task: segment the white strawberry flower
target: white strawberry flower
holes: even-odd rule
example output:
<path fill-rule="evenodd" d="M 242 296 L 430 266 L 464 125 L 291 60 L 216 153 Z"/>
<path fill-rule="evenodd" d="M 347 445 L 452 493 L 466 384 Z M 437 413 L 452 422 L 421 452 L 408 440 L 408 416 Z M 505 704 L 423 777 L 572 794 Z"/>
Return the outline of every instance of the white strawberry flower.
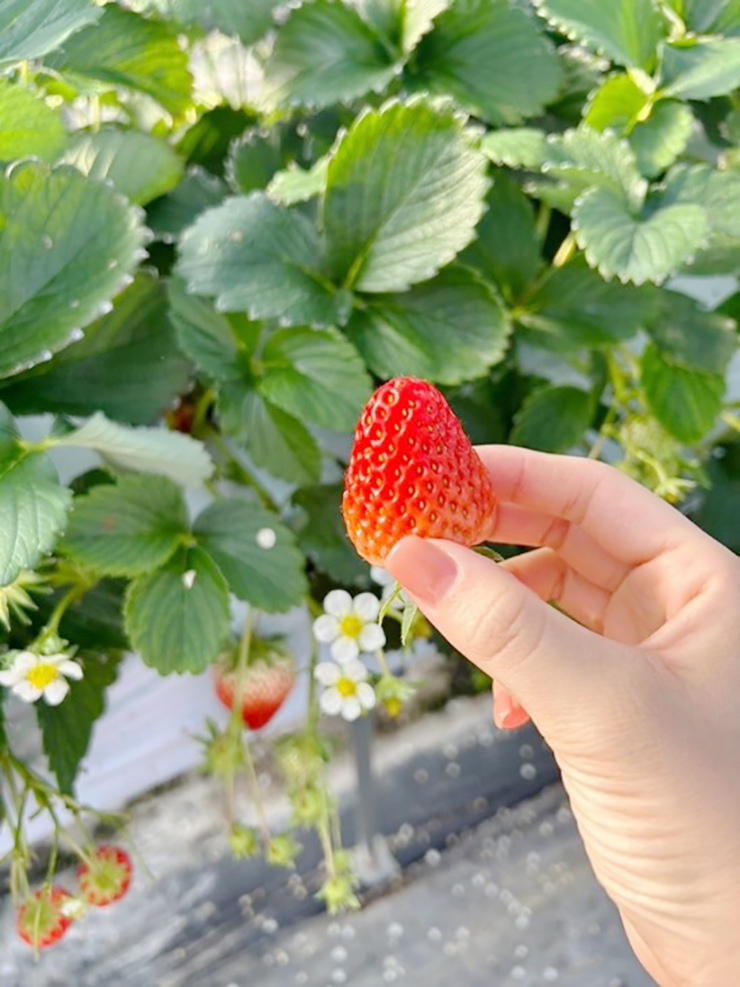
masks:
<path fill-rule="evenodd" d="M 319 699 L 319 705 L 323 712 L 331 716 L 341 715 L 347 721 L 354 721 L 377 705 L 375 691 L 368 681 L 368 670 L 360 659 L 352 659 L 340 665 L 335 662 L 321 662 L 316 666 L 314 674 L 317 680 L 324 688 Z"/>
<path fill-rule="evenodd" d="M 339 589 L 329 592 L 323 602 L 324 613 L 313 622 L 313 635 L 319 642 L 329 644 L 332 658 L 337 662 L 344 663 L 358 658 L 360 653 L 372 653 L 384 647 L 386 640 L 384 632 L 377 622 L 380 605 L 378 598 L 373 593 L 363 592 L 353 598 L 346 590 Z"/>
<path fill-rule="evenodd" d="M 25 702 L 32 703 L 43 697 L 48 705 L 55 706 L 60 704 L 68 694 L 70 687 L 67 679 L 80 680 L 83 676 L 83 671 L 80 665 L 64 653 L 40 655 L 30 651 L 15 652 L 11 667 L 0 672 L 0 685 L 7 688 Z"/>

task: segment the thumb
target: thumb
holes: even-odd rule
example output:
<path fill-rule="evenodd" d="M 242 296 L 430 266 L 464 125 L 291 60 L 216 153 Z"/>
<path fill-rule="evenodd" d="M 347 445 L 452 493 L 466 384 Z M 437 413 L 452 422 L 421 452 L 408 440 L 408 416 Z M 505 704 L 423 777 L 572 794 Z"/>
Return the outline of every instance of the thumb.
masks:
<path fill-rule="evenodd" d="M 546 731 L 560 723 L 572 723 L 575 708 L 595 711 L 614 702 L 615 694 L 624 691 L 618 684 L 629 650 L 584 628 L 544 602 L 512 574 L 481 555 L 453 542 L 407 537 L 397 544 L 386 559 L 387 570 L 399 581 L 442 635 L 459 651 L 489 675 L 503 684 L 530 713 L 540 728 Z"/>

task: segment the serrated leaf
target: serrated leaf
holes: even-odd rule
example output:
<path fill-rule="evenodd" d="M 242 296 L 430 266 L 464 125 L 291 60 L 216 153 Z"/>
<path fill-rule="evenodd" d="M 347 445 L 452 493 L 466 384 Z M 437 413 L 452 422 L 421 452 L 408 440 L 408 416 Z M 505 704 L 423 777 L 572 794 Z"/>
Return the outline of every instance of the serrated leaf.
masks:
<path fill-rule="evenodd" d="M 579 41 L 592 50 L 622 65 L 640 67 L 650 71 L 655 66 L 657 45 L 666 33 L 665 24 L 653 0 L 553 0 L 535 0 L 535 5 L 539 13 L 561 32 L 571 39 Z"/>
<path fill-rule="evenodd" d="M 13 581 L 22 569 L 34 569 L 42 556 L 53 548 L 57 536 L 66 523 L 67 512 L 71 499 L 71 491 L 60 486 L 55 469 L 45 454 L 27 454 L 13 438 L 4 433 L 0 439 L 0 587 Z"/>
<path fill-rule="evenodd" d="M 70 692 L 60 705 L 53 707 L 43 703 L 36 704 L 36 713 L 41 732 L 44 752 L 48 758 L 49 767 L 56 777 L 61 792 L 70 795 L 74 795 L 74 784 L 80 765 L 88 750 L 94 724 L 105 711 L 105 691 L 115 682 L 120 658 L 115 655 L 85 656 L 83 663 L 84 674 L 82 680 L 70 682 Z"/>
<path fill-rule="evenodd" d="M 593 418 L 594 402 L 590 394 L 576 387 L 545 387 L 532 392 L 525 400 L 515 418 L 515 424 L 510 439 L 512 443 L 543 451 L 562 453 L 568 451 L 580 443 Z"/>
<path fill-rule="evenodd" d="M 498 130 L 488 133 L 481 142 L 481 148 L 494 163 L 514 168 L 539 169 L 546 159 L 548 147 L 547 134 L 543 131 L 533 128 L 513 128 Z"/>
<path fill-rule="evenodd" d="M 335 330 L 320 331 L 302 328 L 280 330 L 270 338 L 260 356 L 262 375 L 258 382 L 258 390 L 268 401 L 303 421 L 337 431 L 348 431 L 353 429 L 372 390 L 372 383 L 358 352 L 348 340 Z"/>
<path fill-rule="evenodd" d="M 419 610 L 416 604 L 409 600 L 405 604 L 403 611 L 401 629 L 401 643 L 404 648 L 410 641 L 412 629 L 417 617 Z"/>
<path fill-rule="evenodd" d="M 634 336 L 652 315 L 654 307 L 653 291 L 612 282 L 606 282 L 580 259 L 573 261 L 561 268 L 551 268 L 526 303 L 526 310 L 518 313 L 518 321 L 529 330 L 529 340 L 536 345 L 559 351 L 567 351 L 611 345 Z"/>
<path fill-rule="evenodd" d="M 158 418 L 186 388 L 190 379 L 191 367 L 177 350 L 173 330 L 167 318 L 167 301 L 161 284 L 147 274 L 141 274 L 118 298 L 112 312 L 88 326 L 82 339 L 64 349 L 50 361 L 39 364 L 27 373 L 8 379 L 1 395 L 11 409 L 20 414 L 52 413 L 85 416 L 100 410 L 110 418 L 132 424 L 147 424 Z"/>
<path fill-rule="evenodd" d="M 394 103 L 379 111 L 372 111 L 359 118 L 341 143 L 329 167 L 328 183 L 324 204 L 324 223 L 331 267 L 337 279 L 355 289 L 368 292 L 403 291 L 415 283 L 429 279 L 473 239 L 475 228 L 484 211 L 484 197 L 488 186 L 485 156 L 472 146 L 462 124 L 452 112 L 420 103 L 404 104 Z"/>
<path fill-rule="evenodd" d="M 691 443 L 699 441 L 712 427 L 722 407 L 725 385 L 724 376 L 695 370 L 673 363 L 654 346 L 650 344 L 644 352 L 641 363 L 642 381 L 649 407 L 655 416 L 671 435 L 683 442 Z"/>
<path fill-rule="evenodd" d="M 84 174 L 94 179 L 109 180 L 117 191 L 134 203 L 143 205 L 175 188 L 180 180 L 183 170 L 183 163 L 166 142 L 148 134 L 132 130 L 128 131 L 110 127 L 93 133 L 79 132 L 74 137 L 62 160 L 73 165 Z"/>
<path fill-rule="evenodd" d="M 63 150 L 68 139 L 62 120 L 58 112 L 47 105 L 45 101 L 30 90 L 6 80 L 0 79 L 0 161 L 10 162 L 24 157 L 33 156 L 45 161 L 54 161 Z"/>
<path fill-rule="evenodd" d="M 302 487 L 292 496 L 292 503 L 300 510 L 300 516 L 294 523 L 299 547 L 319 570 L 342 584 L 353 583 L 367 576 L 367 565 L 357 554 L 347 536 L 341 513 L 343 484 Z"/>
<path fill-rule="evenodd" d="M 29 4 L 28 0 L 4 0 L 0 9 L 0 62 L 36 59 L 55 49 L 73 33 L 96 21 L 102 15 L 102 8 L 93 5 L 87 0 L 37 0 Z"/>
<path fill-rule="evenodd" d="M 303 556 L 296 546 L 293 534 L 281 524 L 277 515 L 258 504 L 239 499 L 220 499 L 202 512 L 195 522 L 193 530 L 200 546 L 214 560 L 225 577 L 232 592 L 239 598 L 266 612 L 283 612 L 300 605 L 307 590 Z"/>
<path fill-rule="evenodd" d="M 697 34 L 712 34 L 737 35 L 740 31 L 740 3 L 736 0 L 681 0 L 680 14 L 688 27 Z"/>
<path fill-rule="evenodd" d="M 321 456 L 316 441 L 303 423 L 266 400 L 244 381 L 226 383 L 220 389 L 218 410 L 223 430 L 234 438 L 245 448 L 256 465 L 265 469 L 274 476 L 301 485 L 318 482 L 321 468 Z"/>
<path fill-rule="evenodd" d="M 64 550 L 74 561 L 103 575 L 112 576 L 137 576 L 151 571 L 169 560 L 188 531 L 188 517 L 180 490 L 173 482 L 161 477 L 124 476 L 114 485 L 106 484 L 95 487 L 85 497 L 76 497 L 63 543 Z"/>
<path fill-rule="evenodd" d="M 169 283 L 170 320 L 175 328 L 180 348 L 203 373 L 217 380 L 225 381 L 242 379 L 249 360 L 258 344 L 262 329 L 260 324 L 249 320 L 240 313 L 223 314 L 215 311 L 210 301 L 186 293 L 183 282 L 175 276 Z"/>
<path fill-rule="evenodd" d="M 325 192 L 330 158 L 322 157 L 308 171 L 296 166 L 290 166 L 286 169 L 275 174 L 267 188 L 267 194 L 275 202 L 281 205 L 290 206 L 307 200 Z"/>
<path fill-rule="evenodd" d="M 166 565 L 132 583 L 127 594 L 125 610 L 127 632 L 135 649 L 139 651 L 145 663 L 163 675 L 201 672 L 217 658 L 230 633 L 230 618 L 228 588 L 225 578 L 209 555 L 198 547 L 180 550 Z"/>
<path fill-rule="evenodd" d="M 740 196 L 740 171 L 719 172 L 705 164 L 693 165 L 681 163 L 675 166 L 666 177 L 664 185 L 659 196 L 659 201 L 664 204 L 691 203 L 700 205 L 706 209 L 710 226 L 713 232 L 736 238 L 740 237 L 740 212 L 737 207 Z"/>
<path fill-rule="evenodd" d="M 208 479 L 213 471 L 213 464 L 203 444 L 189 436 L 162 428 L 146 427 L 129 427 L 110 421 L 101 413 L 97 413 L 81 426 L 68 434 L 47 439 L 46 446 L 61 447 L 69 446 L 92 449 L 119 468 L 165 476 L 184 486 L 196 486 Z"/>
<path fill-rule="evenodd" d="M 573 214 L 573 223 L 578 245 L 585 251 L 588 262 L 606 278 L 616 275 L 623 281 L 630 281 L 638 285 L 650 281 L 661 283 L 672 274 L 701 247 L 708 231 L 706 211 L 698 205 L 680 204 L 658 209 L 645 218 L 632 216 L 620 195 L 606 188 L 594 188 L 583 195 L 576 204 Z"/>
<path fill-rule="evenodd" d="M 664 44 L 661 55 L 660 78 L 664 95 L 677 97 L 687 100 L 705 100 L 729 93 L 740 85 L 740 39 L 714 39 L 710 38 Z"/>
<path fill-rule="evenodd" d="M 259 125 L 259 117 L 254 111 L 246 108 L 236 109 L 227 103 L 223 103 L 198 115 L 194 123 L 187 129 L 176 143 L 175 148 L 178 154 L 183 157 L 190 166 L 199 166 L 216 176 L 225 177 L 227 158 L 231 144 L 247 130 Z M 239 53 L 232 48 L 231 52 L 235 55 Z"/>
<path fill-rule="evenodd" d="M 147 224 L 156 238 L 171 243 L 207 209 L 220 203 L 228 193 L 227 185 L 219 178 L 208 173 L 199 166 L 192 167 L 177 187 L 170 193 L 161 197 L 148 206 Z"/>
<path fill-rule="evenodd" d="M 71 605 L 65 613 L 60 624 L 60 635 L 66 640 L 75 642 L 85 654 L 129 649 L 129 642 L 124 630 L 122 609 L 126 584 L 124 580 L 103 579 L 85 593 L 84 597 Z M 53 601 L 57 599 L 55 594 L 41 601 L 40 612 L 46 600 Z M 51 614 L 51 606 L 47 613 Z"/>
<path fill-rule="evenodd" d="M 391 47 L 404 54 L 409 54 L 417 45 L 421 38 L 433 28 L 435 19 L 439 14 L 450 6 L 453 0 L 352 0 L 366 22 L 385 38 Z"/>
<path fill-rule="evenodd" d="M 47 60 L 49 66 L 64 74 L 95 80 L 109 88 L 123 87 L 146 93 L 172 113 L 184 113 L 192 104 L 192 79 L 188 67 L 188 53 L 179 45 L 177 25 L 160 20 L 147 19 L 113 4 L 106 4 L 97 23 L 74 34 L 63 47 Z"/>
<path fill-rule="evenodd" d="M 476 229 L 477 237 L 461 256 L 463 262 L 474 267 L 485 277 L 497 284 L 509 300 L 516 299 L 535 277 L 541 264 L 541 245 L 537 231 L 533 206 L 517 184 L 504 172 L 497 172 L 486 200 L 488 210 Z"/>
<path fill-rule="evenodd" d="M 266 132 L 250 129 L 232 143 L 226 165 L 226 172 L 232 188 L 237 192 L 245 193 L 266 188 L 273 177 L 284 165 L 283 151 L 277 138 L 278 131 L 274 129 Z"/>
<path fill-rule="evenodd" d="M 380 91 L 391 81 L 397 70 L 380 38 L 352 7 L 333 0 L 312 0 L 293 11 L 279 32 L 272 52 L 266 63 L 266 99 L 270 104 L 292 103 L 319 107 L 355 98 L 371 91 Z"/>
<path fill-rule="evenodd" d="M 437 18 L 433 30 L 424 37 L 417 51 L 413 77 L 434 92 L 453 95 L 458 102 L 493 124 L 513 124 L 538 113 L 555 98 L 562 80 L 562 70 L 553 46 L 536 20 L 525 11 L 504 0 L 458 0 Z"/>
<path fill-rule="evenodd" d="M 677 292 L 664 290 L 657 294 L 657 305 L 648 326 L 651 335 L 659 351 L 671 362 L 692 370 L 700 370 L 723 376 L 737 348 L 737 330 L 734 320 L 718 313 L 706 311 L 691 298 Z"/>
<path fill-rule="evenodd" d="M 629 140 L 635 154 L 640 171 L 648 178 L 655 178 L 673 164 L 676 159 L 685 151 L 692 133 L 694 117 L 690 107 L 673 100 L 663 100 L 654 107 L 650 116 L 646 121 L 637 124 L 630 135 Z"/>
<path fill-rule="evenodd" d="M 584 112 L 584 120 L 589 127 L 599 131 L 609 128 L 621 133 L 635 124 L 648 101 L 648 95 L 638 84 L 632 75 L 624 73 L 609 76 L 590 97 Z"/>
<path fill-rule="evenodd" d="M 502 359 L 507 346 L 510 329 L 506 311 L 496 292 L 474 272 L 462 267 L 450 267 L 432 280 L 403 293 L 373 297 L 363 309 L 356 310 L 346 330 L 369 366 L 380 377 L 390 377 L 400 374 L 412 374 L 441 383 L 452 384 L 484 375 L 490 367 Z"/>
<path fill-rule="evenodd" d="M 121 281 L 137 264 L 144 236 L 137 214 L 103 184 L 88 182 L 72 168 L 60 168 L 49 172 L 43 165 L 28 163 L 15 167 L 10 174 L 0 178 L 0 377 L 8 376 L 40 361 L 73 340 L 71 332 L 95 319 L 101 307 L 122 287 Z"/>
<path fill-rule="evenodd" d="M 217 30 L 227 35 L 237 35 L 245 45 L 250 45 L 261 39 L 269 30 L 273 23 L 272 13 L 279 0 L 250 0 L 246 3 L 239 0 L 210 0 L 206 4 L 201 0 L 137 0 L 129 5 L 140 11 L 155 11 L 163 16 L 177 20 L 186 25 L 196 24 L 206 31 Z"/>
<path fill-rule="evenodd" d="M 306 216 L 277 207 L 262 192 L 254 192 L 250 196 L 230 198 L 221 205 L 206 212 L 182 235 L 177 273 L 187 282 L 189 292 L 215 297 L 218 311 L 244 311 L 252 319 L 280 319 L 295 324 L 311 323 L 329 325 L 338 319 L 340 308 L 337 294 L 319 272 L 321 253 L 317 232 Z"/>

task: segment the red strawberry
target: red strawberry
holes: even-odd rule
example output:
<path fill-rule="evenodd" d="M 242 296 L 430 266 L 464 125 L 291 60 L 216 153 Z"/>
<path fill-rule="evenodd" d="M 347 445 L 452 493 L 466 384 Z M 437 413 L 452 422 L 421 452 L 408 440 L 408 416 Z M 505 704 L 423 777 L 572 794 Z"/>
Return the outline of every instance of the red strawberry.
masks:
<path fill-rule="evenodd" d="M 280 709 L 291 690 L 295 680 L 295 666 L 292 659 L 284 659 L 270 662 L 261 659 L 247 666 L 241 685 L 241 694 L 239 700 L 245 725 L 252 730 L 257 730 L 265 726 Z M 216 691 L 220 700 L 227 708 L 232 709 L 236 700 L 238 672 L 218 665 L 215 670 L 216 684 Z"/>
<path fill-rule="evenodd" d="M 69 892 L 59 886 L 45 886 L 32 894 L 19 909 L 17 917 L 17 931 L 21 939 L 37 949 L 44 949 L 54 944 L 64 936 L 73 919 L 64 913 L 62 907 L 64 902 L 72 897 Z"/>
<path fill-rule="evenodd" d="M 100 908 L 122 899 L 129 889 L 132 878 L 132 862 L 128 853 L 121 848 L 113 845 L 99 845 L 88 860 L 79 866 L 77 874 L 82 896 L 90 904 Z"/>
<path fill-rule="evenodd" d="M 345 480 L 343 514 L 348 534 L 359 554 L 372 564 L 381 564 L 394 545 L 405 535 L 442 538 L 472 546 L 484 541 L 497 503 L 490 477 L 446 399 L 432 384 L 415 378 L 395 378 L 378 389 L 367 404 L 356 429 L 354 447 Z"/>

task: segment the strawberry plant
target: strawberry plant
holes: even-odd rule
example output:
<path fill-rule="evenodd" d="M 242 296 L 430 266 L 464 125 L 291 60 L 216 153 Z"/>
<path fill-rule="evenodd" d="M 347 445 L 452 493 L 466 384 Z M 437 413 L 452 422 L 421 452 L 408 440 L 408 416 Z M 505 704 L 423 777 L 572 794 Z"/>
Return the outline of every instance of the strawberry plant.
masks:
<path fill-rule="evenodd" d="M 351 860 L 337 843 L 336 804 L 325 784 L 328 745 L 319 714 L 361 717 L 378 703 L 397 716 L 410 691 L 386 663 L 378 594 L 343 528 L 341 497 L 353 430 L 375 386 L 408 375 L 436 384 L 475 442 L 498 441 L 607 459 L 686 510 L 737 549 L 738 318 L 740 314 L 740 10 L 721 0 L 427 0 L 218 0 L 6 0 L 0 7 L 0 771 L 0 821 L 13 835 L 11 883 L 37 946 L 63 926 L 50 890 L 32 899 L 25 821 L 37 808 L 51 815 L 57 840 L 76 852 L 58 813 L 86 814 L 74 795 L 75 777 L 126 649 L 162 675 L 201 673 L 226 661 L 232 719 L 224 732 L 211 724 L 205 743 L 208 765 L 225 780 L 231 847 L 239 856 L 262 850 L 274 864 L 290 866 L 300 848 L 292 836 L 234 818 L 231 792 L 242 771 L 258 806 L 249 729 L 262 730 L 293 683 L 291 662 L 261 665 L 260 616 L 305 607 L 315 630 L 304 726 L 275 745 L 298 826 L 317 829 L 327 860 L 322 898 L 332 910 L 356 904 Z M 33 702 L 50 772 L 43 774 L 17 756 L 2 726 L 4 706 Z M 262 674 L 256 720 L 242 702 Z M 232 627 L 235 601 L 249 608 L 245 625 Z M 402 620 L 393 599 L 382 610 Z"/>

